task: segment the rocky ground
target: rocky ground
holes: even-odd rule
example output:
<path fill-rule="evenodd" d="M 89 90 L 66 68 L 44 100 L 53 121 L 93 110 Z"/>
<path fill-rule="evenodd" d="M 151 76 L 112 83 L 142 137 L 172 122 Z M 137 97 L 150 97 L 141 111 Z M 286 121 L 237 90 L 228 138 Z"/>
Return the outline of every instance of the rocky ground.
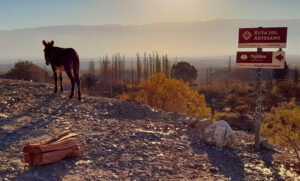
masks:
<path fill-rule="evenodd" d="M 291 151 L 278 147 L 273 150 L 264 150 L 257 152 L 252 148 L 253 142 L 253 135 L 238 130 L 238 139 L 233 147 L 220 149 L 205 145 L 200 138 L 189 134 L 189 130 L 183 122 L 189 117 L 178 113 L 169 113 L 151 108 L 146 106 L 113 99 L 91 97 L 84 95 L 82 101 L 68 99 L 69 91 L 63 94 L 53 95 L 53 85 L 0 79 L 0 180 L 36 180 L 40 181 L 75 180 L 190 180 L 300 180 L 300 174 L 293 163 Z M 84 155 L 79 158 L 70 158 L 62 160 L 56 163 L 30 168 L 22 161 L 22 151 L 23 146 L 41 141 L 65 130 L 70 130 L 79 134 L 85 145 Z"/>

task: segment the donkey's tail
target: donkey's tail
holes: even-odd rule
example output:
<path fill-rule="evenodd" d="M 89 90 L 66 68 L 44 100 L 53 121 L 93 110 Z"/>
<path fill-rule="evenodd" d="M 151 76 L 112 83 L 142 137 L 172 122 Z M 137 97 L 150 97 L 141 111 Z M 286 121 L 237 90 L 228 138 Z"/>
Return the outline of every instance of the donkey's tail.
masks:
<path fill-rule="evenodd" d="M 74 76 L 78 75 L 79 73 L 80 64 L 79 60 L 79 56 L 76 50 L 74 50 L 74 55 L 73 70 Z"/>

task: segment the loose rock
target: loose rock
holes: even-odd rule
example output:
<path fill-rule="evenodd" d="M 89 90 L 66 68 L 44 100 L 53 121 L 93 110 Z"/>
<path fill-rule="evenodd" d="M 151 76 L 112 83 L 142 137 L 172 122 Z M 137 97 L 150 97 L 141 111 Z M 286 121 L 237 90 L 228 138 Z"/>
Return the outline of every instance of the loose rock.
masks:
<path fill-rule="evenodd" d="M 221 148 L 224 146 L 227 147 L 233 145 L 236 135 L 235 131 L 233 131 L 227 122 L 223 120 L 220 120 L 206 128 L 204 132 L 204 136 L 206 143 L 217 146 Z"/>

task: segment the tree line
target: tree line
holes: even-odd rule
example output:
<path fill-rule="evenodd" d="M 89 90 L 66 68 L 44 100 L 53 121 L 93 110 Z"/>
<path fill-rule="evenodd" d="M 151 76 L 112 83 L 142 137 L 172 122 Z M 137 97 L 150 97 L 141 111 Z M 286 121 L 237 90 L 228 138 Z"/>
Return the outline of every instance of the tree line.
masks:
<path fill-rule="evenodd" d="M 122 55 L 119 53 L 114 54 L 110 59 L 107 55 L 99 59 L 99 68 L 97 71 L 95 65 L 95 61 L 90 61 L 88 71 L 81 76 L 83 85 L 86 89 L 93 89 L 95 93 L 95 89 L 99 90 L 99 92 L 108 95 L 114 96 L 115 92 L 124 91 L 127 87 L 133 88 L 137 87 L 142 81 L 149 80 L 152 75 L 158 73 L 163 73 L 169 79 L 170 75 L 171 64 L 169 60 L 167 55 L 159 55 L 157 52 L 149 54 L 145 53 L 142 56 L 137 52 L 135 59 L 133 57 L 131 61 L 125 61 L 125 54 Z"/>

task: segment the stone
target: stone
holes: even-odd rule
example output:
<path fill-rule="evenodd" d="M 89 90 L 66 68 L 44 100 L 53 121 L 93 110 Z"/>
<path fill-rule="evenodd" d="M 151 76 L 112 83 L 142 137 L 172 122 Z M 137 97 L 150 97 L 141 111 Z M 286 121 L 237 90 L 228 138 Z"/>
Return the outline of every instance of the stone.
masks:
<path fill-rule="evenodd" d="M 207 127 L 204 132 L 204 140 L 206 143 L 210 145 L 214 145 L 221 148 L 223 147 L 227 147 L 232 146 L 235 140 L 236 136 L 236 132 L 232 130 L 228 123 L 226 121 L 222 120 L 220 120 Z"/>
<path fill-rule="evenodd" d="M 32 117 L 28 116 L 23 116 L 18 118 L 14 121 L 21 123 L 24 123 L 32 121 Z"/>
<path fill-rule="evenodd" d="M 0 118 L 8 118 L 8 116 L 4 114 L 0 113 Z"/>
<path fill-rule="evenodd" d="M 213 122 L 212 121 L 208 119 L 203 119 L 205 120 L 200 120 L 196 122 L 195 127 L 195 129 L 203 131 L 209 126 L 213 124 Z"/>
<path fill-rule="evenodd" d="M 219 169 L 215 167 L 211 167 L 210 169 L 209 167 L 209 171 L 213 173 L 217 173 L 219 170 Z"/>
<path fill-rule="evenodd" d="M 19 160 L 15 160 L 11 162 L 10 161 L 10 165 L 14 167 L 16 167 L 20 165 L 21 165 L 21 161 Z"/>
<path fill-rule="evenodd" d="M 194 128 L 195 125 L 199 119 L 200 118 L 194 117 L 191 118 L 186 120 L 186 123 L 189 127 Z"/>
<path fill-rule="evenodd" d="M 9 170 L 8 168 L 0 168 L 0 175 L 2 175 L 6 174 Z"/>
<path fill-rule="evenodd" d="M 213 124 L 213 122 L 212 121 L 208 119 L 200 120 L 200 119 L 196 117 L 193 117 L 187 121 L 187 125 L 192 129 L 191 132 L 192 134 L 197 135 L 203 135 L 204 130 L 209 126 Z"/>

